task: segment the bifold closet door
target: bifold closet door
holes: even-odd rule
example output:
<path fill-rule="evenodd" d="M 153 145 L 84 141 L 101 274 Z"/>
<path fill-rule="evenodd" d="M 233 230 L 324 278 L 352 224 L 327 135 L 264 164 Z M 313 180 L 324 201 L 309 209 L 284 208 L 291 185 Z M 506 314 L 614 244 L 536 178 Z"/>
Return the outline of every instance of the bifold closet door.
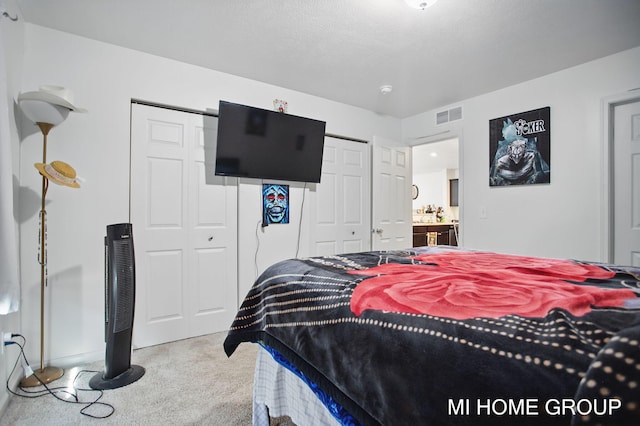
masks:
<path fill-rule="evenodd" d="M 316 185 L 314 192 L 315 197 L 312 201 L 311 255 L 330 255 L 351 252 L 369 251 L 371 242 L 370 225 L 371 210 L 370 191 L 370 169 L 369 146 L 365 143 L 342 140 L 326 137 L 324 147 L 321 183 Z"/>
<path fill-rule="evenodd" d="M 217 119 L 210 116 L 132 103 L 131 142 L 130 221 L 133 225 L 136 242 L 136 272 L 137 292 L 133 339 L 134 347 L 143 347 L 225 330 L 233 320 L 237 305 L 237 179 L 211 176 L 206 169 L 214 166 L 205 162 L 205 150 L 215 138 Z"/>

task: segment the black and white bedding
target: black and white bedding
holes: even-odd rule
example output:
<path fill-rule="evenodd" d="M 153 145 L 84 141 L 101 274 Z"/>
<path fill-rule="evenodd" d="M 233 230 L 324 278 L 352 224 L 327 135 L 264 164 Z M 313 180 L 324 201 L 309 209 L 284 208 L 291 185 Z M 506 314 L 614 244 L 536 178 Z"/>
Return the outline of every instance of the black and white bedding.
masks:
<path fill-rule="evenodd" d="M 258 342 L 326 396 L 339 423 L 373 425 L 466 424 L 640 424 L 640 269 L 577 261 L 514 256 L 444 247 L 426 247 L 404 251 L 370 252 L 290 260 L 273 265 L 261 275 L 247 295 L 231 327 L 223 347 L 230 357 L 240 342 Z"/>

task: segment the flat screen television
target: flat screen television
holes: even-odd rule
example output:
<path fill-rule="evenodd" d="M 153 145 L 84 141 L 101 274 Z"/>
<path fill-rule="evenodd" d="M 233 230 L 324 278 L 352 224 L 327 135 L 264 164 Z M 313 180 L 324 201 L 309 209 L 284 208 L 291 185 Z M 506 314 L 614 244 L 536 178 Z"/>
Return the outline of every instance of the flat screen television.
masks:
<path fill-rule="evenodd" d="M 215 168 L 215 175 L 320 183 L 320 180 L 326 123 L 322 121 L 233 103 L 221 100 L 219 104 Z"/>

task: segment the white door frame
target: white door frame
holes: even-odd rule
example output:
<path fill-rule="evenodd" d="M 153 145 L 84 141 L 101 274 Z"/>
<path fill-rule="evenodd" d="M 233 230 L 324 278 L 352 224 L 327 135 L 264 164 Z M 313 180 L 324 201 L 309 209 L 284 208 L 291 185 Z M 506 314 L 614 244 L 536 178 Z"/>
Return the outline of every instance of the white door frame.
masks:
<path fill-rule="evenodd" d="M 640 101 L 640 89 L 633 90 L 604 98 L 601 103 L 602 129 L 601 157 L 602 161 L 601 166 L 602 170 L 601 203 L 601 253 L 600 255 L 604 262 L 612 262 L 614 255 L 613 234 L 614 236 L 613 203 L 613 180 L 612 176 L 613 170 L 613 158 L 612 153 L 614 141 L 614 110 L 616 106 L 637 101 Z"/>
<path fill-rule="evenodd" d="M 459 223 L 457 236 L 458 246 L 464 246 L 464 213 L 465 209 L 464 196 L 464 169 L 463 164 L 464 152 L 463 131 L 459 128 L 452 131 L 448 131 L 441 134 L 434 135 L 433 137 L 425 138 L 425 141 L 417 142 L 409 145 L 411 148 L 432 143 L 440 142 L 451 139 L 458 139 L 458 171 L 459 181 L 458 198 L 459 196 L 458 219 Z"/>

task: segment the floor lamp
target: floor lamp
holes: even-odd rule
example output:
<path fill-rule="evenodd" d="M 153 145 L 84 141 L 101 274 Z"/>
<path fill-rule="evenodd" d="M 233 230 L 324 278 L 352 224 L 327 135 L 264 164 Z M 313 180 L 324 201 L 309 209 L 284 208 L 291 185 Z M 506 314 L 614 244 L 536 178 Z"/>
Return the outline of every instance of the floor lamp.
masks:
<path fill-rule="evenodd" d="M 85 110 L 74 107 L 70 92 L 63 88 L 55 86 L 42 86 L 39 91 L 23 93 L 18 98 L 19 104 L 26 117 L 38 125 L 43 135 L 43 156 L 41 164 L 36 164 L 42 177 L 41 196 L 39 249 L 40 279 L 40 367 L 21 381 L 20 386 L 25 387 L 32 387 L 49 383 L 63 376 L 63 371 L 60 367 L 44 366 L 44 334 L 46 271 L 46 195 L 50 178 L 57 183 L 74 187 L 79 187 L 75 181 L 75 171 L 65 163 L 59 162 L 54 162 L 50 165 L 47 164 L 47 138 L 50 131 L 53 127 L 63 122 L 71 111 L 85 112 Z M 47 166 L 47 170 L 42 169 Z"/>

